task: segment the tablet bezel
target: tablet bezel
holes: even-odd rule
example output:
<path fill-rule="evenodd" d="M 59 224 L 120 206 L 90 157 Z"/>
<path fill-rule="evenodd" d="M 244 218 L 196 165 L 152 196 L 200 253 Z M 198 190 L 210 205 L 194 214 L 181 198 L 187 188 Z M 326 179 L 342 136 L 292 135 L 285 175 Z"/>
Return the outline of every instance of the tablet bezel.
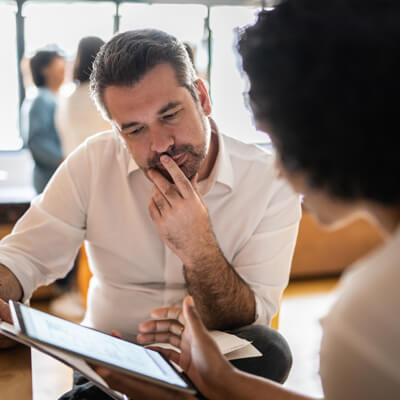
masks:
<path fill-rule="evenodd" d="M 179 372 L 169 360 L 161 354 L 160 355 L 180 378 L 188 385 L 187 388 L 170 383 L 130 370 L 111 364 L 97 358 L 93 358 L 83 354 L 69 350 L 64 347 L 60 346 L 29 336 L 28 332 L 26 328 L 26 323 L 22 314 L 21 309 L 23 307 L 42 313 L 46 314 L 54 318 L 71 323 L 80 327 L 80 328 L 94 330 L 101 334 L 109 336 L 105 333 L 58 317 L 30 307 L 18 302 L 11 300 L 9 300 L 10 309 L 14 325 L 18 330 L 20 335 L 26 338 L 30 341 L 40 343 L 66 352 L 82 358 L 93 364 L 106 367 L 112 370 L 117 371 L 141 380 L 156 384 L 163 387 L 174 390 L 194 395 L 198 393 L 197 391 L 187 377 L 187 376 Z M 115 338 L 118 340 L 123 340 L 121 339 Z"/>

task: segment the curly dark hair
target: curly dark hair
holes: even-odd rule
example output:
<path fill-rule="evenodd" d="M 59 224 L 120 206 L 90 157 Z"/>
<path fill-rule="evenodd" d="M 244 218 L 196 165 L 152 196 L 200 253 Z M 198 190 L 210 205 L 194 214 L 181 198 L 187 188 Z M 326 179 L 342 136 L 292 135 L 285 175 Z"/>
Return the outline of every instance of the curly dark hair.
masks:
<path fill-rule="evenodd" d="M 91 74 L 92 70 L 93 63 L 98 52 L 104 42 L 101 38 L 94 36 L 89 36 L 83 38 L 79 41 L 77 54 L 75 59 L 73 71 L 73 77 L 75 81 L 79 81 L 81 83 L 88 82 Z"/>
<path fill-rule="evenodd" d="M 400 159 L 397 145 L 398 99 L 400 92 L 400 1 L 394 0 L 287 0 L 272 10 L 261 12 L 255 25 L 245 29 L 239 38 L 238 49 L 242 59 L 242 66 L 250 81 L 249 99 L 256 120 L 266 122 L 271 128 L 271 136 L 284 167 L 291 172 L 300 171 L 306 173 L 310 187 L 325 190 L 344 200 L 365 199 L 387 204 L 394 204 L 400 202 L 400 186 L 396 183 L 400 175 Z"/>
<path fill-rule="evenodd" d="M 165 32 L 153 29 L 142 29 L 129 31 L 116 35 L 102 47 L 96 57 L 90 79 L 90 86 L 91 94 L 97 105 L 106 117 L 110 117 L 104 103 L 104 90 L 109 86 L 131 86 L 137 83 L 154 67 L 162 63 L 168 63 L 174 68 L 177 81 L 179 85 L 188 89 L 194 100 L 198 101 L 196 86 L 196 75 L 188 54 L 182 42 L 173 36 Z"/>

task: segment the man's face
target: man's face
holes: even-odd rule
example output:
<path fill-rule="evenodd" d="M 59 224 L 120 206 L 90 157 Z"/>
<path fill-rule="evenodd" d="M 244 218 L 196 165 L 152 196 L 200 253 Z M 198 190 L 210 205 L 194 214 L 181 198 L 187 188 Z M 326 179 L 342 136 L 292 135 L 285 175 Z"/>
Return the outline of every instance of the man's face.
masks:
<path fill-rule="evenodd" d="M 65 67 L 66 61 L 61 57 L 54 57 L 50 64 L 44 68 L 42 72 L 45 77 L 47 87 L 59 88 L 62 84 L 64 80 L 65 71 Z"/>
<path fill-rule="evenodd" d="M 151 168 L 157 169 L 167 178 L 171 180 L 169 175 L 160 162 L 160 156 L 165 153 L 172 157 L 186 175 L 190 179 L 198 172 L 207 153 L 210 140 L 210 128 L 206 117 L 210 112 L 209 100 L 204 86 L 198 85 L 200 104 L 195 101 L 187 89 L 178 85 L 173 68 L 167 63 L 157 65 L 152 69 L 136 84 L 132 87 L 122 86 L 111 86 L 106 88 L 104 92 L 104 101 L 114 125 L 119 132 L 138 166 L 146 173 Z"/>

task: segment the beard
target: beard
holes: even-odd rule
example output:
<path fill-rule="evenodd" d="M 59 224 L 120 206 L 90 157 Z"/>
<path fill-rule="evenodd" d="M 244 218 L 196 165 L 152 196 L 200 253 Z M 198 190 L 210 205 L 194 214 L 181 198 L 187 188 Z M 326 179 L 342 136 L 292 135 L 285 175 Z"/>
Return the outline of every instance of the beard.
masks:
<path fill-rule="evenodd" d="M 204 144 L 194 146 L 189 144 L 179 146 L 175 146 L 165 152 L 158 154 L 147 162 L 147 167 L 144 169 L 146 174 L 149 169 L 155 169 L 165 177 L 169 182 L 174 183 L 173 179 L 168 172 L 163 166 L 159 158 L 163 155 L 167 155 L 172 158 L 179 156 L 185 157 L 185 160 L 179 167 L 188 179 L 191 180 L 198 172 L 207 154 L 207 146 Z"/>

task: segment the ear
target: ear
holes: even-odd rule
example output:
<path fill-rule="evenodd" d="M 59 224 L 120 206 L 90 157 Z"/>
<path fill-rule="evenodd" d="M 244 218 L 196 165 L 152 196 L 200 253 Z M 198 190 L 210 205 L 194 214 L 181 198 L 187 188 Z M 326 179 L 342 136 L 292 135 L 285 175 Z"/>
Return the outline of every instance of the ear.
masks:
<path fill-rule="evenodd" d="M 204 83 L 201 79 L 198 79 L 195 84 L 196 84 L 197 92 L 199 99 L 200 104 L 206 116 L 210 116 L 212 109 L 210 99 L 208 93 L 208 92 Z"/>

